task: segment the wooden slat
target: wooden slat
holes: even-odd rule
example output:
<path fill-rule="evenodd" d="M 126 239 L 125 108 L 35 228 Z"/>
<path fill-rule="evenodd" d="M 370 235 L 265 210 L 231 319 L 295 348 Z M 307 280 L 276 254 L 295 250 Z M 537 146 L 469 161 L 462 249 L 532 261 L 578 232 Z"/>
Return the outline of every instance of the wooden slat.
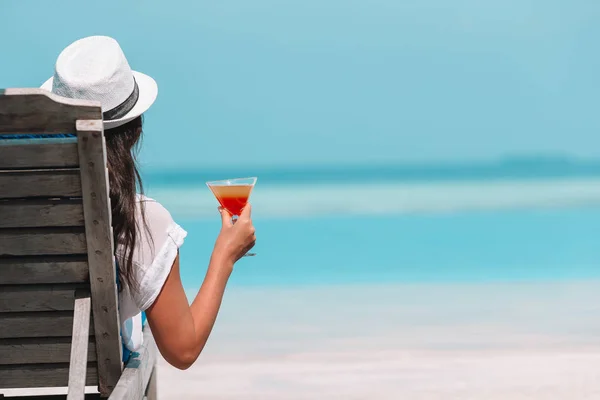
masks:
<path fill-rule="evenodd" d="M 79 173 L 78 169 L 60 169 L 58 170 L 28 170 L 6 171 L 0 171 L 0 198 L 9 199 L 31 197 L 81 197 L 81 187 Z"/>
<path fill-rule="evenodd" d="M 78 167 L 79 163 L 78 159 L 77 144 L 75 139 L 71 140 L 65 139 L 58 141 L 51 139 L 32 139 L 28 140 L 20 139 L 0 140 L 0 169 L 35 168 L 49 168 Z"/>
<path fill-rule="evenodd" d="M 85 390 L 86 370 L 88 358 L 89 332 L 89 325 L 91 310 L 91 301 L 89 292 L 77 291 L 75 295 L 75 302 L 74 319 L 72 339 L 72 345 L 70 353 L 70 363 L 67 400 L 78 400 L 85 398 Z"/>
<path fill-rule="evenodd" d="M 141 400 L 150 382 L 151 376 L 157 361 L 157 348 L 148 324 L 144 327 L 143 347 L 136 353 L 134 353 L 124 369 L 123 374 L 112 394 L 110 400 Z"/>
<path fill-rule="evenodd" d="M 0 366 L 0 388 L 20 388 L 43 387 L 66 387 L 68 383 L 69 363 L 57 363 L 55 364 L 36 364 L 8 365 Z M 91 386 L 97 384 L 97 367 L 95 362 L 88 363 L 86 377 L 86 385 Z"/>
<path fill-rule="evenodd" d="M 22 284 L 44 284 L 67 283 L 84 283 L 89 282 L 89 276 L 86 256 L 62 256 L 44 257 L 24 257 L 0 259 L 0 282 L 7 285 Z"/>
<path fill-rule="evenodd" d="M 122 350 L 120 337 L 117 301 L 116 274 L 113 243 L 106 152 L 102 121 L 77 121 L 77 129 L 82 189 L 84 194 L 83 198 L 91 291 L 93 300 L 92 305 L 98 358 L 99 392 L 104 396 L 108 396 L 114 388 L 122 372 Z"/>
<path fill-rule="evenodd" d="M 41 398 L 40 395 L 24 396 L 20 396 L 13 400 L 65 400 L 65 395 L 63 394 L 61 395 L 45 395 Z M 101 400 L 102 398 L 99 393 L 87 393 L 85 396 L 85 400 Z M 6 400 L 10 399 L 9 397 L 5 397 Z M 4 399 L 0 395 L 0 399 Z"/>
<path fill-rule="evenodd" d="M 158 384 L 157 386 L 158 379 L 157 374 L 157 370 L 156 366 L 154 366 L 147 386 L 145 395 L 147 400 L 157 400 L 158 398 Z"/>
<path fill-rule="evenodd" d="M 55 311 L 59 311 L 74 310 L 75 289 L 85 289 L 85 286 L 77 285 L 29 285 L 27 286 L 0 286 L 0 313 L 9 312 Z"/>
<path fill-rule="evenodd" d="M 37 199 L 29 199 L 27 200 L 8 200 L 0 201 L 0 228 L 46 227 L 84 226 L 83 207 L 81 201 L 66 199 L 49 199 L 45 200 Z"/>
<path fill-rule="evenodd" d="M 70 361 L 71 347 L 72 342 L 70 337 L 51 337 L 49 338 L 38 338 L 0 339 L 0 364 L 4 365 L 11 364 L 29 364 L 52 363 L 61 363 Z M 85 339 L 89 342 L 89 347 L 86 353 L 88 361 L 96 361 L 95 343 L 92 336 Z"/>
<path fill-rule="evenodd" d="M 64 337 L 72 335 L 73 317 L 73 311 L 54 311 L 51 312 L 0 313 L 0 339 L 11 338 L 32 338 L 55 337 Z"/>
<path fill-rule="evenodd" d="M 25 256 L 48 255 L 86 254 L 86 243 L 85 234 L 79 228 L 58 228 L 54 229 L 36 228 L 30 229 L 6 230 L 0 230 L 0 256 Z"/>
<path fill-rule="evenodd" d="M 45 395 L 41 396 L 38 394 L 23 396 L 20 395 L 16 398 L 12 398 L 15 400 L 65 400 L 65 394 Z M 86 393 L 85 400 L 103 400 L 99 393 Z M 3 399 L 0 395 L 0 399 L 7 400 L 11 399 L 11 397 L 7 397 Z M 63 390 L 57 390 L 57 392 L 61 392 Z M 23 391 L 18 391 L 21 392 Z"/>
<path fill-rule="evenodd" d="M 0 89 L 0 134 L 5 133 L 62 133 L 75 132 L 77 119 L 102 119 L 101 103 L 93 101 L 70 99 L 58 96 L 42 89 Z"/>

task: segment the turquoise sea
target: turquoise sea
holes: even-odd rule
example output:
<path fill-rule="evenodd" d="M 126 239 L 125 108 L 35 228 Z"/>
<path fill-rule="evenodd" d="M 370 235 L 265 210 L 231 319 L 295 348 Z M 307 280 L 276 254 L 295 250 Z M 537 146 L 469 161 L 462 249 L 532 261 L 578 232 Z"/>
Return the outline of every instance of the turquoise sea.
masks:
<path fill-rule="evenodd" d="M 155 77 L 160 90 L 156 103 L 146 114 L 141 158 L 147 193 L 163 203 L 189 234 L 181 253 L 185 286 L 192 290 L 200 285 L 219 225 L 215 201 L 203 182 L 228 177 L 259 176 L 252 199 L 258 236 L 257 257 L 241 260 L 232 278 L 232 285 L 305 285 L 356 282 L 409 282 L 585 279 L 599 276 L 597 238 L 600 204 L 600 119 L 598 115 L 600 3 L 587 1 L 498 0 L 485 2 L 429 0 L 423 1 L 243 1 L 213 2 L 181 0 L 162 2 L 108 0 L 100 12 L 78 1 L 2 1 L 4 62 L 0 67 L 0 87 L 37 87 L 52 75 L 57 56 L 66 45 L 86 35 L 110 35 L 119 41 L 132 68 Z M 44 34 L 24 26 L 42 26 L 57 20 Z"/>
<path fill-rule="evenodd" d="M 600 171 L 598 164 L 559 160 L 530 159 L 492 164 L 399 166 L 298 169 L 248 169 L 212 171 L 147 171 L 144 175 L 149 195 L 162 202 L 189 234 L 181 251 L 183 281 L 187 289 L 194 290 L 201 284 L 220 222 L 216 210 L 217 204 L 203 182 L 210 179 L 255 175 L 259 178 L 252 196 L 254 222 L 257 229 L 256 257 L 241 259 L 230 282 L 236 286 L 324 285 L 346 284 L 531 281 L 576 280 L 600 278 L 600 267 L 597 234 L 600 223 Z"/>

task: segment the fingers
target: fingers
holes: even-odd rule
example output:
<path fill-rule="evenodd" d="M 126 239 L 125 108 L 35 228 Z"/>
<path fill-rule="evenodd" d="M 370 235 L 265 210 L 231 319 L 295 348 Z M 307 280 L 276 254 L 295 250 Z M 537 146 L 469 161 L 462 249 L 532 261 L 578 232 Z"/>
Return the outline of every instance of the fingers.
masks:
<path fill-rule="evenodd" d="M 249 251 L 255 246 L 256 242 L 256 240 L 253 240 L 252 242 L 245 246 L 243 250 L 243 254 L 247 253 Z"/>
<path fill-rule="evenodd" d="M 225 227 L 232 226 L 233 224 L 232 219 L 232 215 L 225 209 L 222 207 L 220 207 L 218 208 L 221 215 L 222 221 L 222 226 Z"/>
<path fill-rule="evenodd" d="M 251 204 L 249 203 L 247 203 L 245 207 L 243 209 L 240 216 L 240 219 L 251 219 Z"/>

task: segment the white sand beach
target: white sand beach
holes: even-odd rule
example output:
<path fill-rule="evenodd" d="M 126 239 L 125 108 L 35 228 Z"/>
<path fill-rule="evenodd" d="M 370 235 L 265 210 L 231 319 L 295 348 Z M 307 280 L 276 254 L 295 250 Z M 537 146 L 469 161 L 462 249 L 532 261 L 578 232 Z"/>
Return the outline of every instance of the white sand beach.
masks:
<path fill-rule="evenodd" d="M 319 288 L 233 288 L 228 291 L 217 325 L 203 355 L 188 371 L 178 371 L 161 360 L 159 371 L 159 394 L 162 399 L 397 399 L 599 399 L 600 393 L 600 282 L 577 283 L 521 283 L 454 285 L 445 284 L 323 287 Z"/>
<path fill-rule="evenodd" d="M 163 359 L 159 363 L 159 398 L 164 400 L 211 399 L 215 400 L 394 399 L 426 400 L 430 399 L 591 400 L 600 399 L 600 282 L 557 283 L 545 283 L 386 285 L 328 286 L 307 288 L 232 288 L 228 290 L 219 319 L 208 344 L 200 358 L 188 371 L 172 369 Z M 56 389 L 39 389 L 37 393 L 57 393 Z M 10 390 L 7 395 L 19 394 L 19 390 Z"/>

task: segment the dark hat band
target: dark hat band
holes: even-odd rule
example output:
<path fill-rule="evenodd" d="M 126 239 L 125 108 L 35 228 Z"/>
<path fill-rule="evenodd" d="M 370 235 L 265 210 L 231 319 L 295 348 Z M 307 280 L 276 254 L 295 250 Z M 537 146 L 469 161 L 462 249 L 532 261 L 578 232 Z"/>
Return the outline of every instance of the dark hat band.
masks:
<path fill-rule="evenodd" d="M 128 98 L 123 102 L 112 109 L 105 112 L 103 112 L 103 120 L 108 121 L 115 120 L 120 118 L 124 116 L 133 109 L 138 100 L 139 96 L 139 88 L 136 81 L 134 76 L 134 87 L 132 92 Z"/>

